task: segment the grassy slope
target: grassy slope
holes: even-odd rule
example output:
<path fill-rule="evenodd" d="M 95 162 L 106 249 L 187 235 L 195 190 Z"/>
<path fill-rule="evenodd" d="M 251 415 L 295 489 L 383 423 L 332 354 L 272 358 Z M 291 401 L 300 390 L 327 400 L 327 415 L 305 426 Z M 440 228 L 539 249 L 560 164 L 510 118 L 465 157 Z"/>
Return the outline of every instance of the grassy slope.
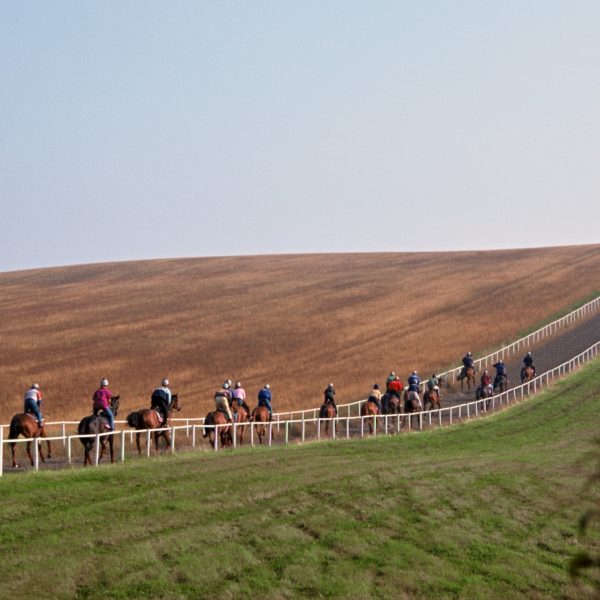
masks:
<path fill-rule="evenodd" d="M 122 414 L 148 404 L 148 394 L 166 374 L 183 400 L 182 416 L 205 415 L 216 387 L 226 377 L 241 378 L 254 400 L 258 387 L 270 380 L 278 409 L 315 407 L 327 382 L 335 381 L 340 403 L 360 398 L 393 367 L 405 377 L 414 367 L 424 372 L 457 362 L 465 351 L 490 347 L 599 288 L 600 245 L 574 247 L 482 252 L 277 256 L 170 260 L 81 266 L 0 274 L 0 423 L 21 409 L 23 392 L 33 379 L 41 382 L 47 398 L 45 407 L 52 419 L 80 418 L 90 410 L 90 398 L 101 375 L 109 378 L 114 390 L 122 394 Z"/>
<path fill-rule="evenodd" d="M 0 555 L 0 596 L 8 598 L 44 597 L 65 598 L 145 597 L 160 598 L 312 597 L 509 598 L 585 597 L 585 593 L 568 581 L 565 567 L 569 558 L 581 545 L 576 538 L 576 521 L 590 500 L 581 496 L 582 485 L 594 466 L 585 457 L 597 432 L 597 420 L 588 418 L 600 411 L 600 361 L 555 388 L 523 405 L 487 419 L 443 430 L 387 438 L 219 453 L 187 454 L 94 469 L 11 477 L 0 480 Z"/>

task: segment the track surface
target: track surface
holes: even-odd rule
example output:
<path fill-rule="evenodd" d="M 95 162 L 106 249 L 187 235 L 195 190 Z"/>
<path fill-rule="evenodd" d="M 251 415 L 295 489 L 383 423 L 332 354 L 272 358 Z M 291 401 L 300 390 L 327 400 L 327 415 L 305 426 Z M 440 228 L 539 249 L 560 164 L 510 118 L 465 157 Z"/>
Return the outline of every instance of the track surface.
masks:
<path fill-rule="evenodd" d="M 523 357 L 529 349 L 534 358 L 538 374 L 562 364 L 600 340 L 600 314 L 579 322 L 570 328 L 563 330 L 516 354 L 505 359 L 509 377 L 509 388 L 520 385 L 519 375 Z M 474 390 L 461 392 L 456 384 L 443 390 L 442 406 L 446 407 L 458 405 L 476 399 Z M 69 467 L 62 442 L 54 442 L 54 457 L 45 464 L 40 463 L 40 469 L 57 469 Z M 176 445 L 178 451 L 191 449 L 191 439 L 182 431 L 177 432 Z M 20 465 L 19 472 L 30 470 L 23 443 L 17 446 L 17 457 Z M 83 450 L 80 442 L 73 441 L 73 465 L 81 466 Z M 201 430 L 196 430 L 196 450 L 211 450 L 208 441 L 201 438 Z M 10 467 L 10 448 L 4 444 L 4 473 L 8 474 L 16 471 Z M 126 454 L 127 458 L 137 455 L 129 435 L 126 435 Z M 274 426 L 274 444 L 283 444 L 282 427 L 278 428 Z M 314 439 L 316 435 L 316 428 L 314 424 L 306 428 L 306 439 Z M 296 425 L 291 432 L 290 441 L 298 441 L 300 428 Z M 353 438 L 359 434 L 360 429 L 357 423 L 352 423 L 350 429 L 350 433 Z M 338 436 L 344 437 L 346 433 L 343 424 L 338 430 Z M 245 444 L 249 443 L 249 433 L 246 429 Z M 115 455 L 118 460 L 119 452 L 117 441 Z M 492 365 L 487 365 L 488 370 L 493 373 Z M 481 373 L 476 376 L 477 382 Z M 392 424 L 390 431 L 395 429 Z M 255 443 L 259 443 L 256 436 Z"/>

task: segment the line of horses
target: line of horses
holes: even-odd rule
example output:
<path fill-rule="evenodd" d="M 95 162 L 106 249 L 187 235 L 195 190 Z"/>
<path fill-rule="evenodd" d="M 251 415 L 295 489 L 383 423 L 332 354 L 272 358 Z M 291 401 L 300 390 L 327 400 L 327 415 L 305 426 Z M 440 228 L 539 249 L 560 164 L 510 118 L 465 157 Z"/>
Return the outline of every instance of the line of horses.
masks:
<path fill-rule="evenodd" d="M 425 389 L 422 404 L 418 392 L 404 390 L 404 408 L 400 396 L 387 392 L 381 398 L 382 410 L 371 397 L 360 406 L 360 414 L 365 417 L 371 435 L 375 426 L 375 416 L 389 414 L 405 414 L 401 422 L 401 429 L 404 425 L 404 419 L 422 410 L 438 410 L 442 407 L 439 389 Z M 146 408 L 130 413 L 127 418 L 128 425 L 137 430 L 152 430 L 155 452 L 159 453 L 159 439 L 164 438 L 166 452 L 171 446 L 169 419 L 173 412 L 182 410 L 178 395 L 174 393 L 167 417 L 167 421 L 163 422 L 159 412 L 153 408 Z M 266 439 L 267 429 L 272 437 L 272 428 L 268 426 L 271 417 L 266 406 L 256 406 L 250 414 L 235 402 L 231 408 L 235 418 L 238 445 L 242 445 L 246 428 L 253 423 L 260 445 Z M 38 438 L 39 458 L 44 462 L 52 457 L 51 441 L 47 440 L 47 456 L 43 454 L 42 439 L 48 437 L 44 426 L 40 427 L 35 417 L 29 413 L 18 413 L 12 418 L 9 431 L 9 441 L 21 436 L 32 439 Z M 204 421 L 203 434 L 214 448 L 217 431 L 221 447 L 231 447 L 233 443 L 233 424 L 227 421 L 227 416 L 221 411 L 215 410 L 208 413 Z M 79 439 L 84 448 L 84 465 L 91 465 L 91 451 L 99 434 L 105 433 L 109 418 L 101 413 L 84 417 L 80 422 L 77 429 L 79 435 L 90 435 Z M 107 446 L 111 462 L 114 462 L 114 435 L 99 436 L 100 445 L 99 460 L 103 459 Z M 329 424 L 338 414 L 332 403 L 325 403 L 320 412 L 320 418 L 325 419 L 325 435 L 329 435 Z M 461 391 L 466 378 L 468 389 L 475 386 L 475 368 L 467 367 L 461 380 Z M 532 366 L 523 366 L 520 375 L 522 384 L 532 380 L 536 374 Z M 491 398 L 494 392 L 480 385 L 476 390 L 476 400 Z M 503 393 L 508 387 L 508 378 L 503 374 L 497 383 L 496 389 Z M 120 400 L 118 395 L 111 398 L 112 413 L 117 416 Z M 12 468 L 18 468 L 15 452 L 16 442 L 11 442 Z M 26 451 L 32 466 L 35 462 L 31 452 L 31 440 L 26 445 Z M 141 455 L 140 433 L 136 433 L 136 445 Z"/>

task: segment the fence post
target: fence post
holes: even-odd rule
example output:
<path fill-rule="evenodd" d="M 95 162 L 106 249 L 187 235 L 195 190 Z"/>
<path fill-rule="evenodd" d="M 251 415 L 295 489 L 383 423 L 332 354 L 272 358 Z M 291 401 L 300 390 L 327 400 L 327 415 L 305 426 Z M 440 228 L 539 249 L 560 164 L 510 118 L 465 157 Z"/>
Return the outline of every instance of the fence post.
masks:
<path fill-rule="evenodd" d="M 171 435 L 172 441 L 171 448 L 171 452 L 173 455 L 176 451 L 176 431 L 175 426 L 171 426 Z M 235 437 L 234 439 L 234 447 L 235 445 Z"/>
<path fill-rule="evenodd" d="M 285 423 L 285 443 L 287 446 L 289 439 L 289 429 L 288 424 L 289 426 L 289 421 L 286 420 Z"/>
<path fill-rule="evenodd" d="M 273 446 L 272 445 L 273 434 L 272 427 L 272 421 L 269 421 L 269 447 Z M 278 425 L 278 429 L 279 431 L 279 427 Z"/>
<path fill-rule="evenodd" d="M 361 438 L 365 437 L 364 436 L 364 418 L 362 415 L 360 418 L 360 426 Z"/>
<path fill-rule="evenodd" d="M 66 445 L 66 430 L 64 420 L 61 425 L 62 425 L 62 429 L 63 443 L 63 449 Z"/>
<path fill-rule="evenodd" d="M 151 438 L 151 434 L 150 430 L 146 430 L 146 450 L 147 458 L 151 457 L 150 456 Z"/>
<path fill-rule="evenodd" d="M 194 423 L 192 426 L 192 447 L 195 447 L 196 445 L 196 426 Z"/>
<path fill-rule="evenodd" d="M 67 458 L 68 464 L 72 464 L 72 455 L 71 440 L 72 440 L 71 436 L 67 436 Z"/>
<path fill-rule="evenodd" d="M 99 434 L 96 434 L 95 445 L 95 466 L 97 466 L 99 462 L 100 444 L 100 438 Z"/>
<path fill-rule="evenodd" d="M 34 452 L 34 459 L 35 471 L 39 471 L 39 442 L 38 438 L 34 438 L 34 447 L 35 445 Z"/>
<path fill-rule="evenodd" d="M 219 435 L 218 431 L 218 427 L 216 424 L 213 426 L 214 434 L 214 441 L 213 446 L 214 444 L 214 450 L 217 451 L 218 447 L 218 435 Z"/>
<path fill-rule="evenodd" d="M 350 416 L 348 416 L 346 420 L 346 438 L 349 439 L 350 437 L 349 427 L 350 425 Z"/>
<path fill-rule="evenodd" d="M 332 439 L 335 440 L 336 438 L 336 433 L 337 417 L 334 417 L 332 421 Z"/>
<path fill-rule="evenodd" d="M 251 447 L 254 447 L 254 427 L 251 423 L 250 428 L 250 435 Z"/>
<path fill-rule="evenodd" d="M 235 420 L 233 423 L 233 447 L 234 449 L 237 447 L 236 442 L 236 432 L 237 424 Z"/>
<path fill-rule="evenodd" d="M 125 462 L 125 430 L 121 430 L 120 441 L 121 445 L 120 452 L 121 458 L 121 462 Z"/>
<path fill-rule="evenodd" d="M 305 422 L 304 413 L 303 411 L 302 418 L 302 443 L 306 442 L 305 441 Z"/>
<path fill-rule="evenodd" d="M 320 440 L 320 425 L 321 421 L 319 418 L 317 421 L 317 439 Z"/>

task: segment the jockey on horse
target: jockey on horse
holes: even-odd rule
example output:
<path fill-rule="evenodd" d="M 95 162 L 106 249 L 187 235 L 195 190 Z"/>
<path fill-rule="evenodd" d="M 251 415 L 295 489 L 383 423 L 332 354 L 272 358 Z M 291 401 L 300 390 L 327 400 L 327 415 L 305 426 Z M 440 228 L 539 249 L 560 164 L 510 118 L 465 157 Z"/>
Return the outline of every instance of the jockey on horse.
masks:
<path fill-rule="evenodd" d="M 470 351 L 462 358 L 463 367 L 460 374 L 459 373 L 458 379 L 461 380 L 466 376 L 466 372 L 468 368 L 474 368 L 474 360 Z"/>
<path fill-rule="evenodd" d="M 233 397 L 230 387 L 229 383 L 225 381 L 220 389 L 215 393 L 214 397 L 215 405 L 215 409 L 224 413 L 227 417 L 228 422 L 233 422 L 233 415 L 230 408 L 230 403 Z"/>
<path fill-rule="evenodd" d="M 103 378 L 100 382 L 100 386 L 93 395 L 93 412 L 94 416 L 98 416 L 101 411 L 106 415 L 108 421 L 107 427 L 110 431 L 114 431 L 114 416 L 111 407 L 111 402 L 113 395 L 111 391 L 108 387 L 109 383 L 107 379 Z"/>
<path fill-rule="evenodd" d="M 387 395 L 384 395 L 382 398 L 384 406 L 382 408 L 384 413 L 386 414 L 390 412 L 390 408 L 388 400 L 390 394 L 393 395 L 400 401 L 401 397 L 401 393 L 404 387 L 403 384 L 397 375 L 393 371 L 388 378 L 386 382 L 386 389 Z M 392 380 L 389 378 L 393 376 Z"/>
<path fill-rule="evenodd" d="M 337 407 L 335 401 L 335 391 L 333 383 L 329 383 L 327 387 L 324 391 L 324 401 L 321 407 L 320 412 L 320 418 L 324 418 L 327 416 L 326 413 L 327 406 L 328 404 L 332 405 L 337 417 Z"/>
<path fill-rule="evenodd" d="M 493 387 L 489 373 L 487 369 L 485 369 L 481 377 L 479 389 L 477 390 L 476 395 L 477 398 L 489 397 L 493 395 Z"/>
<path fill-rule="evenodd" d="M 43 429 L 43 417 L 41 411 L 42 400 L 43 396 L 38 383 L 33 383 L 30 388 L 25 394 L 24 399 L 24 412 L 33 415 L 38 422 L 39 429 Z"/>
<path fill-rule="evenodd" d="M 526 377 L 527 368 L 531 368 L 533 373 L 533 377 L 535 377 L 536 370 L 534 364 L 532 354 L 529 350 L 526 355 L 523 359 L 524 366 L 521 370 L 521 378 L 523 381 Z"/>
<path fill-rule="evenodd" d="M 507 373 L 505 365 L 502 359 L 493 365 L 496 371 L 496 374 L 494 379 L 493 386 L 494 389 L 499 387 L 502 378 L 507 379 Z"/>
<path fill-rule="evenodd" d="M 258 393 L 258 406 L 265 406 L 269 412 L 270 420 L 272 420 L 273 416 L 271 403 L 272 399 L 272 394 L 270 389 L 270 385 L 267 383 Z"/>
<path fill-rule="evenodd" d="M 169 380 L 165 377 L 160 384 L 162 385 L 154 390 L 151 396 L 151 408 L 152 408 L 158 411 L 162 418 L 162 424 L 166 426 L 168 418 L 168 413 L 172 400 L 172 393 L 169 387 Z"/>
<path fill-rule="evenodd" d="M 407 380 L 408 386 L 408 390 L 407 399 L 412 394 L 416 394 L 420 408 L 422 406 L 421 401 L 419 394 L 420 390 L 420 379 L 416 370 L 414 370 Z"/>
<path fill-rule="evenodd" d="M 237 403 L 238 407 L 243 407 L 246 411 L 248 416 L 248 420 L 250 420 L 251 414 L 250 408 L 246 401 L 246 392 L 242 386 L 241 382 L 237 381 L 235 385 L 235 389 L 233 391 L 233 401 Z"/>
<path fill-rule="evenodd" d="M 378 384 L 376 383 L 371 391 L 368 398 L 368 402 L 373 402 L 378 408 L 379 412 L 383 411 L 382 410 L 381 401 L 382 395 Z"/>

